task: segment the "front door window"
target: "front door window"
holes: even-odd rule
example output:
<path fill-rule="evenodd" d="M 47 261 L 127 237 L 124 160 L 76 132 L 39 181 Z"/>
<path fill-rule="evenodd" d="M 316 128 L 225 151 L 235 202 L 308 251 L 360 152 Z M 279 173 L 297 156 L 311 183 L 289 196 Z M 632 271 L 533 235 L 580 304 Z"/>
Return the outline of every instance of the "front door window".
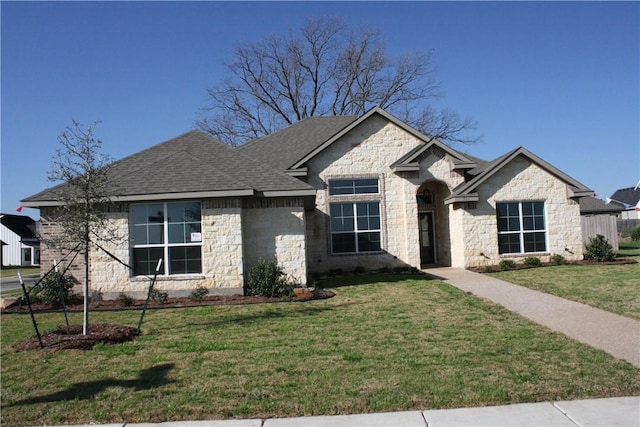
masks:
<path fill-rule="evenodd" d="M 419 214 L 419 224 L 420 248 L 421 264 L 424 265 L 435 264 L 435 246 L 433 224 L 433 212 L 425 212 Z"/>

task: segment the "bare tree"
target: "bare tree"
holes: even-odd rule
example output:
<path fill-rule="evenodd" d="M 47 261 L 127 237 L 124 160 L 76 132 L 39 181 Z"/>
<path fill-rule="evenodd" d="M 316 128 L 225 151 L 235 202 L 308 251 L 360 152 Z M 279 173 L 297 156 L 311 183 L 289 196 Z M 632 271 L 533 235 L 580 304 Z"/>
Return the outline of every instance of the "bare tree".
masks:
<path fill-rule="evenodd" d="M 114 189 L 109 180 L 108 172 L 111 161 L 108 156 L 101 154 L 102 141 L 95 138 L 95 129 L 99 122 L 94 123 L 86 127 L 74 120 L 58 137 L 59 148 L 52 160 L 52 166 L 47 179 L 56 182 L 63 181 L 56 189 L 61 205 L 53 219 L 60 228 L 56 236 L 50 236 L 50 243 L 56 247 L 69 250 L 78 246 L 84 260 L 84 276 L 83 281 L 84 301 L 83 334 L 88 334 L 89 323 L 88 316 L 90 278 L 89 273 L 89 255 L 93 242 L 113 240 L 117 238 L 108 224 L 107 213 L 111 202 L 110 197 Z"/>
<path fill-rule="evenodd" d="M 387 54 L 381 32 L 368 28 L 350 28 L 339 18 L 318 18 L 308 20 L 297 33 L 290 30 L 287 34 L 272 34 L 259 41 L 236 47 L 231 61 L 225 64 L 231 76 L 218 85 L 208 89 L 209 105 L 201 110 L 198 125 L 200 129 L 231 145 L 238 145 L 249 139 L 266 135 L 309 116 L 344 115 L 360 115 L 375 106 L 380 106 L 432 137 L 450 141 L 468 143 L 478 139 L 466 134 L 475 129 L 474 121 L 467 119 L 463 120 L 451 111 L 436 112 L 428 103 L 441 96 L 432 61 L 432 52 L 405 53 L 394 59 Z"/>

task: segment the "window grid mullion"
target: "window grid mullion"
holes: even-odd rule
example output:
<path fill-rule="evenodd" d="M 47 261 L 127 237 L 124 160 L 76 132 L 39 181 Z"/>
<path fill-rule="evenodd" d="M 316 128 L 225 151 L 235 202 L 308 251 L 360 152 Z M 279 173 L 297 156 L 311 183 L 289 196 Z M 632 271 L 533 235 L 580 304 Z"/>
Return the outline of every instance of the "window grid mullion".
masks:
<path fill-rule="evenodd" d="M 169 222 L 168 213 L 168 207 L 167 203 L 163 203 L 164 210 L 163 233 L 163 255 L 164 253 L 163 260 L 163 267 L 164 275 L 169 275 L 169 270 L 167 261 L 168 259 L 168 254 L 169 250 L 168 245 L 169 240 L 168 231 L 168 220 Z"/>
<path fill-rule="evenodd" d="M 524 253 L 524 228 L 523 211 L 523 207 L 522 202 L 518 202 L 519 218 L 519 237 L 520 249 L 520 253 Z"/>

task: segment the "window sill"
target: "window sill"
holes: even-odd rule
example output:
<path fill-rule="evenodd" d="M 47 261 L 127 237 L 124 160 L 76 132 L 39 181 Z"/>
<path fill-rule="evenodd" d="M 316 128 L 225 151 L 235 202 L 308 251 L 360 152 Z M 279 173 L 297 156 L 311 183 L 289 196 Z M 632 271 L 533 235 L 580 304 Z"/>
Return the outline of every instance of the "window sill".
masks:
<path fill-rule="evenodd" d="M 195 275 L 191 274 L 192 275 L 184 275 L 162 276 L 158 275 L 155 282 L 170 281 L 176 281 L 199 280 L 204 280 L 206 277 L 200 274 Z M 131 278 L 131 282 L 146 282 L 150 280 L 152 276 L 146 277 L 148 276 L 136 276 Z"/>
<path fill-rule="evenodd" d="M 373 251 L 369 252 L 361 252 L 341 253 L 331 253 L 331 256 L 360 256 L 375 255 L 379 255 L 384 253 L 385 251 Z"/>

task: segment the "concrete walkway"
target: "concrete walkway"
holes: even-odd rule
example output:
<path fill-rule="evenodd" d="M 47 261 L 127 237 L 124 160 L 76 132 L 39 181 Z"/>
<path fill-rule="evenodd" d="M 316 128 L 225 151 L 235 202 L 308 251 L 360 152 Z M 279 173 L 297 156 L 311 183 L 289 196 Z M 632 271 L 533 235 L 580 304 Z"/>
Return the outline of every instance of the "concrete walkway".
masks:
<path fill-rule="evenodd" d="M 411 411 L 407 412 L 308 417 L 273 419 L 220 420 L 208 421 L 186 421 L 159 423 L 121 424 L 110 424 L 109 427 L 274 427 L 442 427 L 520 426 L 579 427 L 603 426 L 614 427 L 636 427 L 640 425 L 640 397 L 624 397 L 573 401 L 530 403 L 501 406 L 442 410 Z"/>
<path fill-rule="evenodd" d="M 461 269 L 443 267 L 422 270 L 429 274 L 464 291 L 497 303 L 509 310 L 518 313 L 531 320 L 593 347 L 603 350 L 617 358 L 623 359 L 640 368 L 640 322 L 580 303 L 516 285 L 494 278 L 489 275 L 476 273 Z"/>

